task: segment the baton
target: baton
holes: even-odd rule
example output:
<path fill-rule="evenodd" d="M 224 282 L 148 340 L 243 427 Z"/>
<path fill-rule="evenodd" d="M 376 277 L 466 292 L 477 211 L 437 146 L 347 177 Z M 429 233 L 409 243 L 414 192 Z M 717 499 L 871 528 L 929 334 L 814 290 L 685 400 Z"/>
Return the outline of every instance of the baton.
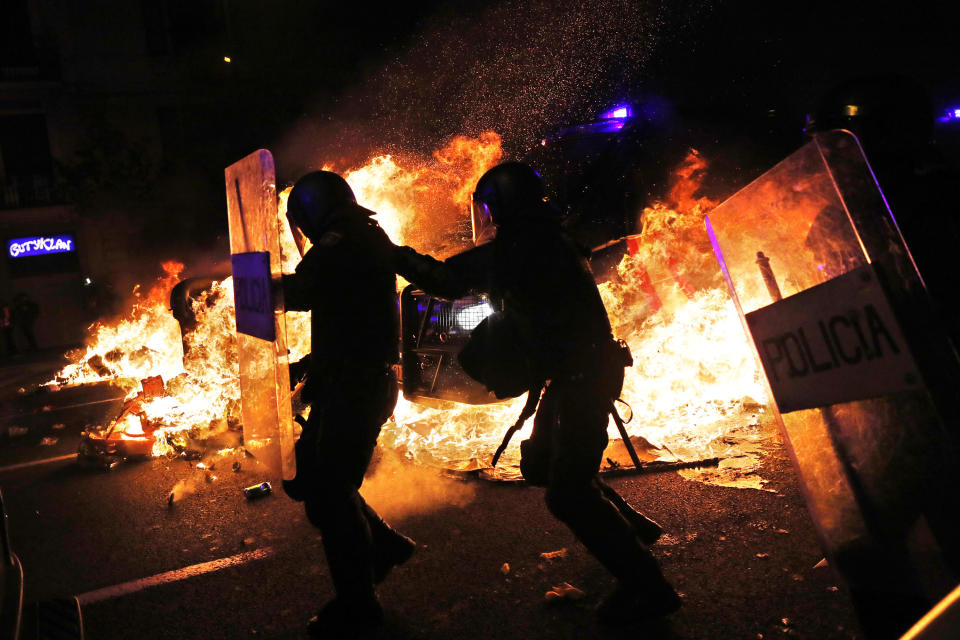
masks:
<path fill-rule="evenodd" d="M 611 402 L 610 409 L 612 416 L 620 434 L 628 453 L 636 468 L 640 469 L 642 464 L 626 430 L 623 422 L 617 411 L 613 402 Z"/>

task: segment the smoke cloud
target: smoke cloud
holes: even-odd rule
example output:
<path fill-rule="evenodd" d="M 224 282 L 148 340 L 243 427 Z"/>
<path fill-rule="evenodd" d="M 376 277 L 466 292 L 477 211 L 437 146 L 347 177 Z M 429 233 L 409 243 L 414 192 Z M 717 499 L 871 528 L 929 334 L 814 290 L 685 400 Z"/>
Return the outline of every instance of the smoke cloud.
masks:
<path fill-rule="evenodd" d="M 470 483 L 444 476 L 440 470 L 434 468 L 410 464 L 392 451 L 382 450 L 382 456 L 363 483 L 361 493 L 369 504 L 388 521 L 429 513 L 447 507 L 464 507 L 472 501 L 476 493 L 476 487 Z"/>

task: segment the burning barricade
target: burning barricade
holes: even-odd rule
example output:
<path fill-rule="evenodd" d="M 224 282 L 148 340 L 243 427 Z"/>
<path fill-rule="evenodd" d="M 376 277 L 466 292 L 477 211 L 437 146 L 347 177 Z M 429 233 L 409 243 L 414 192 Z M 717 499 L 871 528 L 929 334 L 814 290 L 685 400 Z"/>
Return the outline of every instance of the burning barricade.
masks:
<path fill-rule="evenodd" d="M 614 332 L 628 343 L 635 365 L 627 370 L 623 396 L 634 415 L 623 427 L 620 449 L 632 441 L 645 457 L 606 454 L 608 471 L 686 467 L 683 476 L 730 486 L 764 488 L 756 472 L 763 449 L 783 429 L 825 549 L 856 589 L 870 595 L 876 589 L 874 567 L 898 567 L 896 590 L 915 596 L 925 568 L 904 555 L 921 536 L 927 560 L 956 545 L 942 507 L 955 502 L 954 460 L 955 387 L 956 360 L 931 321 L 922 281 L 856 142 L 835 131 L 813 141 L 722 205 L 693 197 L 702 159 L 692 153 L 668 200 L 645 208 L 640 232 L 626 237 L 616 277 L 600 286 Z M 214 283 L 194 301 L 195 327 L 184 335 L 163 302 L 139 303 L 128 319 L 113 327 L 99 327 L 90 347 L 58 380 L 77 382 L 114 378 L 144 381 L 107 429 L 88 431 L 81 446 L 94 457 L 156 456 L 178 450 L 177 437 L 203 438 L 242 426 L 246 450 L 279 460 L 287 477 L 294 438 L 288 363 L 303 358 L 309 339 L 306 317 L 276 311 L 253 294 L 266 289 L 242 283 L 246 306 L 264 313 L 275 332 L 265 339 L 238 337 L 232 279 Z M 408 292 L 409 311 L 417 330 L 404 349 L 404 367 L 417 366 L 416 376 L 404 372 L 404 395 L 381 433 L 380 443 L 411 463 L 470 472 L 486 472 L 505 429 L 520 413 L 524 398 L 488 404 L 457 403 L 437 393 L 457 330 L 467 336 L 483 306 L 482 299 L 438 304 Z M 406 168 L 384 155 L 346 176 L 361 203 L 373 203 L 392 239 L 438 255 L 452 216 L 415 215 L 426 183 L 464 210 L 456 194 L 473 176 L 421 181 L 423 168 Z M 285 223 L 283 193 L 277 195 L 270 152 L 256 153 L 256 182 L 241 198 L 248 208 L 259 198 L 266 204 L 260 213 L 245 212 L 271 233 L 269 246 L 245 246 L 235 253 L 271 253 L 257 275 L 262 280 L 294 268 L 301 251 Z M 504 452 L 505 467 L 517 466 L 518 444 Z M 240 175 L 230 214 L 240 218 Z M 928 496 L 949 495 L 941 504 Z M 177 276 L 169 275 L 166 295 Z"/>
<path fill-rule="evenodd" d="M 121 412 L 104 431 L 95 430 L 82 432 L 78 453 L 81 462 L 95 462 L 110 466 L 115 465 L 119 460 L 129 458 L 145 458 L 152 454 L 155 441 L 155 435 L 159 425 L 149 419 L 143 409 L 143 403 L 166 394 L 164 384 L 161 376 L 152 376 L 141 381 L 142 389 L 137 395 L 125 401 Z"/>
<path fill-rule="evenodd" d="M 643 230 L 627 239 L 617 277 L 600 286 L 616 334 L 626 339 L 637 362 L 628 372 L 623 394 L 634 415 L 626 426 L 632 441 L 645 440 L 644 461 L 699 466 L 698 461 L 740 460 L 711 471 L 684 471 L 692 477 L 741 486 L 763 486 L 754 472 L 760 449 L 775 435 L 775 424 L 765 404 L 765 392 L 729 296 L 724 292 L 701 221 L 708 203 L 691 198 L 703 170 L 678 175 L 673 198 L 644 211 Z M 264 439 L 246 431 L 267 413 L 261 407 L 248 416 L 242 407 L 255 405 L 241 387 L 263 361 L 255 359 L 242 368 L 243 348 L 238 346 L 232 277 L 190 289 L 190 295 L 173 305 L 189 305 L 190 327 L 181 327 L 170 312 L 172 289 L 181 281 L 183 264 L 166 263 L 165 274 L 146 295 L 138 295 L 132 312 L 115 324 L 94 326 L 85 352 L 57 376 L 59 385 L 114 380 L 127 390 L 134 407 L 101 429 L 90 429 L 86 445 L 109 456 L 147 447 L 136 426 L 153 433 L 150 456 L 178 454 L 194 443 L 228 432 L 254 453 Z M 487 134 L 476 140 L 456 139 L 429 161 L 412 162 L 384 155 L 345 175 L 361 203 L 375 205 L 380 223 L 396 242 L 404 242 L 441 256 L 470 245 L 470 227 L 463 219 L 471 187 L 481 173 L 500 158 L 498 136 Z M 506 427 L 518 417 L 524 398 L 482 405 L 454 402 L 414 391 L 407 370 L 403 397 L 381 435 L 380 444 L 416 464 L 467 472 L 485 471 Z M 309 315 L 290 311 L 282 315 L 285 344 L 276 352 L 291 363 L 302 358 L 309 349 Z M 286 192 L 276 194 L 280 270 L 290 272 L 301 254 L 283 216 Z M 504 454 L 497 477 L 517 476 L 521 432 Z M 404 364 L 419 366 L 417 378 L 443 386 L 443 370 L 436 377 L 430 362 L 406 358 Z M 271 381 L 267 408 L 272 416 L 279 401 L 290 405 L 290 391 Z M 479 306 L 453 309 L 452 321 L 469 330 Z M 624 471 L 634 462 L 611 448 L 607 470 Z M 136 382 L 159 375 L 166 393 L 151 395 Z M 703 162 L 694 154 L 685 167 Z M 437 305 L 430 313 L 439 315 L 444 305 Z"/>

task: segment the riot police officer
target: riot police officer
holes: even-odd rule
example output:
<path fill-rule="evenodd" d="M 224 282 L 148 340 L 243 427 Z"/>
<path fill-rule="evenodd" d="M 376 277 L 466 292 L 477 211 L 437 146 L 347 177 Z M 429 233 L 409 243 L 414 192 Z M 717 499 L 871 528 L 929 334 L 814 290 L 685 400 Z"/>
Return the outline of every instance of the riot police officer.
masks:
<path fill-rule="evenodd" d="M 542 382 L 546 386 L 536 414 L 532 438 L 523 443 L 521 469 L 529 483 L 546 486 L 545 501 L 552 514 L 567 525 L 584 545 L 618 580 L 617 590 L 600 605 L 597 613 L 601 622 L 615 624 L 668 614 L 680 607 L 680 600 L 642 540 L 651 543 L 661 533 L 658 526 L 636 513 L 597 476 L 608 439 L 606 431 L 613 399 L 620 395 L 625 365 L 584 253 L 562 232 L 558 211 L 546 202 L 541 177 L 530 166 L 510 161 L 490 169 L 479 180 L 473 197 L 474 221 L 489 218 L 496 230 L 493 240 L 441 262 L 404 247 L 397 249 L 402 275 L 435 296 L 457 299 L 470 291 L 487 292 L 503 311 L 475 331 L 482 348 L 466 347 L 460 356 L 464 369 L 501 397 L 521 394 L 524 387 L 539 395 Z"/>
<path fill-rule="evenodd" d="M 287 214 L 292 228 L 298 229 L 313 243 L 292 275 L 283 276 L 282 283 L 287 310 L 311 310 L 311 354 L 303 398 L 311 403 L 311 411 L 296 446 L 297 476 L 283 486 L 292 499 L 303 500 L 309 521 L 321 530 L 325 553 L 336 595 L 309 624 L 310 633 L 320 635 L 354 632 L 382 624 L 383 614 L 374 589 L 393 567 L 406 561 L 416 549 L 413 541 L 390 528 L 358 493 L 372 456 L 382 424 L 390 417 L 397 401 L 398 387 L 393 365 L 398 362 L 398 330 L 396 280 L 389 253 L 393 245 L 372 217 L 374 213 L 357 205 L 352 190 L 343 178 L 329 171 L 316 171 L 299 178 L 289 196 Z"/>

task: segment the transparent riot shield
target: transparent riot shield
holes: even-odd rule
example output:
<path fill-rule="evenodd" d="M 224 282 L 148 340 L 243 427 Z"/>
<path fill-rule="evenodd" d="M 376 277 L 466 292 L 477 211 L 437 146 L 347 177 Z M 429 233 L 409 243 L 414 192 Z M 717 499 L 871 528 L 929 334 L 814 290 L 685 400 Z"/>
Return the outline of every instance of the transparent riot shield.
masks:
<path fill-rule="evenodd" d="M 848 582 L 868 637 L 883 637 L 883 633 L 870 633 L 876 622 L 890 631 L 947 593 L 959 579 L 958 536 L 951 519 L 958 502 L 957 409 L 958 369 L 955 351 L 933 312 L 923 282 L 856 138 L 848 132 L 834 131 L 820 135 L 708 214 L 706 223 L 714 249 L 780 413 L 783 433 L 826 553 Z"/>
<path fill-rule="evenodd" d="M 270 469 L 281 473 L 283 479 L 293 479 L 295 472 L 294 441 L 286 328 L 282 292 L 271 295 L 270 279 L 281 275 L 281 251 L 274 163 L 270 151 L 261 149 L 226 168 L 225 175 L 232 260 L 234 269 L 234 290 L 238 319 L 237 333 L 241 394 L 241 409 L 245 448 Z"/>

